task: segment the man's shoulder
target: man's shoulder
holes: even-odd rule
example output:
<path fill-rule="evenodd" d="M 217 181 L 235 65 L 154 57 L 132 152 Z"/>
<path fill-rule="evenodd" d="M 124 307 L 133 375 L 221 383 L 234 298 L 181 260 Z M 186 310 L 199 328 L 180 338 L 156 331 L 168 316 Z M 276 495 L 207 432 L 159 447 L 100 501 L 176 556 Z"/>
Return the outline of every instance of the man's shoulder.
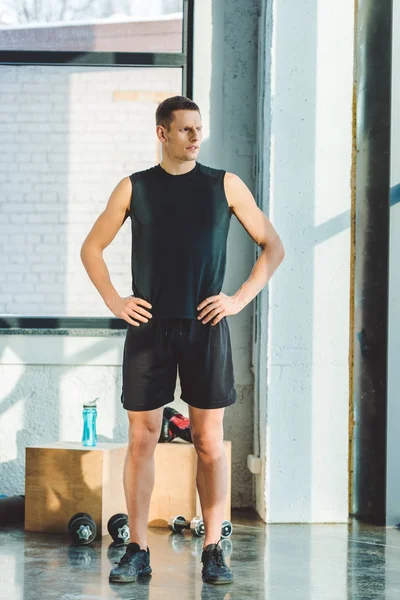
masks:
<path fill-rule="evenodd" d="M 155 165 L 151 167 L 143 170 L 137 171 L 134 172 L 129 175 L 130 180 L 131 178 L 132 183 L 149 179 L 153 178 L 157 171 L 157 166 Z"/>
<path fill-rule="evenodd" d="M 159 169 L 159 165 L 155 165 L 151 167 L 143 170 L 136 171 L 128 176 L 133 182 L 150 180 L 157 175 Z M 224 169 L 212 167 L 204 164 L 197 161 L 199 174 L 201 174 L 215 179 L 219 179 L 226 174 L 228 176 L 232 175 Z"/>
<path fill-rule="evenodd" d="M 224 175 L 226 171 L 224 169 L 220 169 L 213 167 L 212 167 L 199 163 L 200 170 L 204 175 L 208 175 L 209 177 L 218 178 L 219 178 Z"/>

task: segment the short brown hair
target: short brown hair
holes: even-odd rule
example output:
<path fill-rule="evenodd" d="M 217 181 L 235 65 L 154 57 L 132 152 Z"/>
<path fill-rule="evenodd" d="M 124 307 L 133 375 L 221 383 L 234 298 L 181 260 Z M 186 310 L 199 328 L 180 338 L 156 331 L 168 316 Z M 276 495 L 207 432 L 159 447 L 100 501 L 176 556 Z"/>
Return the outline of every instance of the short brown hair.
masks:
<path fill-rule="evenodd" d="M 174 119 L 173 112 L 177 110 L 191 110 L 200 112 L 198 105 L 190 99 L 184 96 L 173 96 L 166 99 L 158 105 L 156 112 L 156 126 L 164 126 L 169 131 L 170 126 Z"/>

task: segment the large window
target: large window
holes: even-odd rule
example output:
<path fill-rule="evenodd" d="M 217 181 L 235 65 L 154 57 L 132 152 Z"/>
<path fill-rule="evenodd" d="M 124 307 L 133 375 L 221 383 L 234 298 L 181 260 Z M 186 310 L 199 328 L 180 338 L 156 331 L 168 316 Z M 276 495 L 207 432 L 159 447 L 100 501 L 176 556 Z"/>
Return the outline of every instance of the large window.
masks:
<path fill-rule="evenodd" d="M 4 50 L 52 50 L 131 52 L 182 52 L 183 0 L 151 0 L 151 2 L 132 0 L 56 0 L 49 2 L 38 2 L 34 0 L 0 0 L 0 47 Z"/>
<path fill-rule="evenodd" d="M 90 280 L 80 260 L 81 245 L 96 218 L 104 208 L 113 189 L 122 177 L 155 164 L 160 161 L 160 150 L 155 132 L 154 114 L 158 103 L 168 96 L 179 94 L 191 95 L 191 49 L 192 3 L 184 1 L 183 14 L 171 13 L 171 18 L 181 21 L 182 51 L 176 53 L 162 46 L 163 42 L 152 33 L 152 42 L 161 52 L 113 52 L 17 49 L 4 49 L 5 19 L 10 27 L 23 17 L 12 8 L 18 4 L 0 0 L 0 107 L 0 323 L 3 328 L 101 327 L 124 328 L 127 323 L 113 317 Z M 131 294 L 131 235 L 129 218 L 104 254 L 113 284 L 123 297 Z M 118 9 L 113 16 L 113 26 L 118 28 L 117 15 L 139 2 L 113 2 Z M 153 2 L 159 9 L 176 10 L 178 2 L 160 2 Z M 156 23 L 160 15 L 145 14 L 141 23 Z M 18 40 L 41 40 L 36 31 L 32 38 L 21 36 Z M 55 15 L 48 15 L 50 31 Z M 33 31 L 35 20 L 27 12 Z M 38 24 L 42 24 L 43 15 L 36 15 Z M 74 0 L 62 2 L 58 3 L 73 6 Z M 109 17 L 92 12 L 92 17 Z M 95 2 L 97 12 L 103 2 Z M 112 3 L 104 2 L 104 11 Z M 26 0 L 27 7 L 36 3 Z"/>

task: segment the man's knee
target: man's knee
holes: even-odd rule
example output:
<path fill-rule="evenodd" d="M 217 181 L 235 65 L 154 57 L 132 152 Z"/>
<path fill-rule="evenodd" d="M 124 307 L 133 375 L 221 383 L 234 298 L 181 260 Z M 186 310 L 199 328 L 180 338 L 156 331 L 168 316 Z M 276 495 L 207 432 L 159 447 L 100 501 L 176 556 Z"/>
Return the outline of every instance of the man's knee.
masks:
<path fill-rule="evenodd" d="M 159 433 L 156 435 L 154 431 L 150 431 L 144 427 L 139 427 L 141 428 L 136 428 L 134 432 L 130 432 L 129 437 L 129 451 L 136 455 L 139 454 L 139 455 L 150 454 L 154 452 L 157 442 L 159 438 Z"/>
<path fill-rule="evenodd" d="M 160 436 L 161 427 L 157 419 L 153 420 L 142 420 L 138 418 L 137 420 L 131 419 L 129 425 L 129 432 L 128 441 L 129 443 L 128 450 L 134 454 L 138 455 L 152 454 L 154 451 Z"/>
<path fill-rule="evenodd" d="M 223 435 L 217 430 L 214 435 L 209 432 L 205 433 L 198 433 L 192 432 L 192 440 L 197 452 L 199 459 L 205 462 L 212 462 L 219 459 L 224 452 L 223 441 Z"/>

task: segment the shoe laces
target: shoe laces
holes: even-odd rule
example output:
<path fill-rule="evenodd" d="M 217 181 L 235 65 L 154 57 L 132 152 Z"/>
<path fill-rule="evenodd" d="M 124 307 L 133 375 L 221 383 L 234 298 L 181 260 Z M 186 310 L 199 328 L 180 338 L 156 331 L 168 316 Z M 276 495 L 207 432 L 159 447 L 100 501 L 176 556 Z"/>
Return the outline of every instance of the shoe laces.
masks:
<path fill-rule="evenodd" d="M 208 550 L 209 554 L 213 557 L 218 567 L 226 566 L 223 555 L 223 550 L 221 546 L 220 547 L 220 542 L 222 539 L 221 537 L 220 539 L 216 544 L 214 548 L 210 550 Z"/>

